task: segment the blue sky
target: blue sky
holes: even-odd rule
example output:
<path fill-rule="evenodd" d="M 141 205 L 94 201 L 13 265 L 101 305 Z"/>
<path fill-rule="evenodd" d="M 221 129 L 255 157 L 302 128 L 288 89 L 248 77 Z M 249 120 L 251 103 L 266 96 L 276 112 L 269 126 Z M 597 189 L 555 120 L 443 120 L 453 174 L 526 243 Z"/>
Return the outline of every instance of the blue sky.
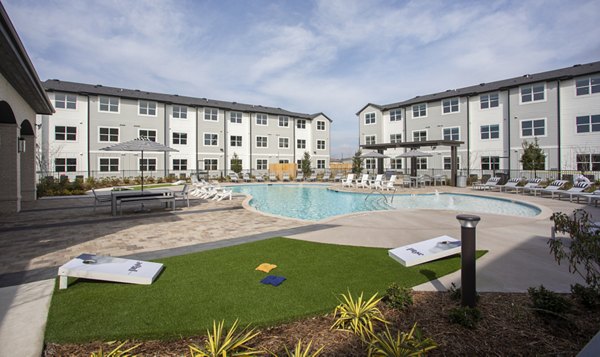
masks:
<path fill-rule="evenodd" d="M 332 157 L 349 156 L 356 151 L 358 143 L 358 123 L 355 113 L 367 103 L 387 104 L 434 92 L 600 60 L 600 0 L 441 1 L 341 0 L 290 1 L 278 0 L 229 0 L 207 1 L 177 0 L 152 1 L 116 0 L 88 1 L 28 0 L 2 0 L 42 80 L 53 78 L 72 81 L 278 107 L 305 113 L 325 112 L 332 120 Z"/>

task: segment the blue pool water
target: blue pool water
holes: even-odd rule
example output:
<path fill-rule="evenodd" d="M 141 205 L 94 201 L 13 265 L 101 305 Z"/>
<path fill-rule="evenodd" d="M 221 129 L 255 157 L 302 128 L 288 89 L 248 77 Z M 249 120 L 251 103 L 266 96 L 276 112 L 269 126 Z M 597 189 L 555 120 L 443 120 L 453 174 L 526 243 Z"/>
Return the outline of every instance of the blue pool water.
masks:
<path fill-rule="evenodd" d="M 454 210 L 464 212 L 487 213 L 520 216 L 536 216 L 541 210 L 534 206 L 508 200 L 461 194 L 422 194 L 418 195 L 402 194 L 396 195 L 375 193 L 371 194 L 340 192 L 327 190 L 327 186 L 307 185 L 241 185 L 232 187 L 235 192 L 251 195 L 250 205 L 260 211 L 276 215 L 306 220 L 318 221 L 329 217 L 364 211 L 399 209 L 433 209 Z"/>

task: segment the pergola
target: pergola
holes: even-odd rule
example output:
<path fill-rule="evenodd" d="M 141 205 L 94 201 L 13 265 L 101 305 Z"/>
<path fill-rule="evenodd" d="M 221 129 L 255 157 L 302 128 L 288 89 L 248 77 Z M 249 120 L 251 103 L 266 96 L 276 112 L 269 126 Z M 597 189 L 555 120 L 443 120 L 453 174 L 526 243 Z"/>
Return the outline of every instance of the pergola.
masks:
<path fill-rule="evenodd" d="M 434 148 L 444 146 L 449 146 L 451 154 L 451 172 L 450 183 L 452 186 L 456 186 L 457 180 L 457 147 L 464 143 L 463 141 L 447 140 L 428 140 L 426 141 L 403 142 L 393 143 L 387 143 L 367 145 L 360 145 L 361 148 L 376 151 L 383 154 L 383 151 L 389 149 L 396 149 L 401 148 L 418 149 L 422 147 L 429 147 Z M 411 157 L 411 175 L 416 177 L 416 157 Z M 378 159 L 378 172 L 383 174 L 383 159 Z"/>

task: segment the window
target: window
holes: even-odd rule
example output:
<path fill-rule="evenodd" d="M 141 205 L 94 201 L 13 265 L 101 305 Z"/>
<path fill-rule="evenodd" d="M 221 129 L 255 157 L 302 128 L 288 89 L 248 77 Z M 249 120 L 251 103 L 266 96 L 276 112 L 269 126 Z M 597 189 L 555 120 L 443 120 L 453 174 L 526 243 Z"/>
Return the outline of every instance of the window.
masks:
<path fill-rule="evenodd" d="M 416 164 L 416 168 L 419 170 L 426 170 L 428 167 L 428 158 L 426 157 L 417 157 Z"/>
<path fill-rule="evenodd" d="M 320 159 L 318 160 L 317 161 L 317 169 L 325 169 L 325 160 Z"/>
<path fill-rule="evenodd" d="M 536 85 L 521 87 L 521 102 L 524 103 L 539 101 L 543 101 L 545 98 L 545 84 L 538 84 Z"/>
<path fill-rule="evenodd" d="M 453 98 L 449 99 L 442 100 L 443 114 L 454 113 L 460 112 L 459 111 L 459 99 L 457 98 Z"/>
<path fill-rule="evenodd" d="M 156 171 L 156 158 L 143 158 L 145 159 L 140 158 L 139 161 L 139 170 L 142 171 Z"/>
<path fill-rule="evenodd" d="M 174 132 L 173 135 L 173 144 L 176 145 L 187 145 L 187 133 L 180 133 Z"/>
<path fill-rule="evenodd" d="M 296 122 L 296 127 L 299 129 L 305 129 L 306 127 L 306 120 L 302 119 L 298 119 Z"/>
<path fill-rule="evenodd" d="M 218 144 L 218 134 L 208 133 L 204 133 L 204 146 L 217 146 Z"/>
<path fill-rule="evenodd" d="M 99 130 L 99 142 L 118 142 L 119 140 L 119 128 L 112 128 L 100 127 Z"/>
<path fill-rule="evenodd" d="M 412 106 L 413 118 L 426 117 L 427 115 L 427 106 L 426 102 L 421 104 L 414 105 Z"/>
<path fill-rule="evenodd" d="M 138 133 L 139 135 L 137 136 L 141 137 L 144 137 L 151 141 L 156 141 L 156 130 L 140 129 Z"/>
<path fill-rule="evenodd" d="M 367 158 L 364 160 L 365 166 L 365 168 L 368 170 L 377 168 L 376 167 L 376 159 L 372 158 Z"/>
<path fill-rule="evenodd" d="M 280 164 L 287 164 L 289 163 L 289 159 L 281 159 L 277 162 Z"/>
<path fill-rule="evenodd" d="M 256 162 L 256 166 L 257 170 L 266 170 L 267 168 L 267 159 L 257 159 Z"/>
<path fill-rule="evenodd" d="M 317 121 L 317 130 L 320 131 L 325 131 L 325 122 L 323 121 Z"/>
<path fill-rule="evenodd" d="M 482 156 L 481 159 L 481 169 L 484 170 L 499 170 L 500 166 L 499 164 L 500 158 L 497 156 Z"/>
<path fill-rule="evenodd" d="M 459 127 L 452 127 L 448 128 L 443 128 L 443 140 L 460 140 L 460 132 Z"/>
<path fill-rule="evenodd" d="M 306 140 L 304 139 L 297 139 L 297 148 L 300 149 L 306 149 Z"/>
<path fill-rule="evenodd" d="M 174 105 L 172 108 L 172 114 L 173 118 L 186 119 L 187 119 L 187 107 L 185 106 L 178 106 Z"/>
<path fill-rule="evenodd" d="M 289 125 L 289 117 L 285 116 L 279 116 L 278 119 L 278 126 L 281 127 L 288 127 Z"/>
<path fill-rule="evenodd" d="M 267 148 L 268 146 L 267 136 L 257 136 L 256 139 L 256 147 L 258 148 L 262 147 L 263 148 Z"/>
<path fill-rule="evenodd" d="M 268 117 L 266 114 L 257 114 L 256 119 L 256 125 L 266 126 L 268 125 L 267 121 Z"/>
<path fill-rule="evenodd" d="M 413 131 L 413 141 L 426 141 L 427 139 L 427 131 L 425 130 L 420 130 L 418 131 Z"/>
<path fill-rule="evenodd" d="M 531 120 L 521 120 L 521 137 L 526 137 L 545 136 L 545 119 L 535 119 Z"/>
<path fill-rule="evenodd" d="M 156 102 L 146 101 L 140 100 L 139 103 L 139 115 L 152 116 L 156 116 Z"/>
<path fill-rule="evenodd" d="M 499 125 L 482 125 L 480 128 L 481 134 L 481 138 L 482 140 L 493 139 L 498 139 L 499 137 Z"/>
<path fill-rule="evenodd" d="M 218 121 L 218 109 L 212 108 L 205 108 L 204 111 L 204 120 L 207 121 Z"/>
<path fill-rule="evenodd" d="M 119 111 L 119 98 L 109 97 L 99 97 L 99 111 L 102 112 L 109 112 L 118 113 Z"/>
<path fill-rule="evenodd" d="M 242 136 L 232 136 L 234 135 L 230 136 L 230 146 L 235 147 L 241 147 L 242 145 Z"/>
<path fill-rule="evenodd" d="M 218 160 L 216 159 L 204 159 L 204 170 L 208 171 L 213 170 L 217 170 L 218 164 Z"/>
<path fill-rule="evenodd" d="M 77 167 L 77 159 L 73 158 L 56 158 L 55 161 L 55 171 L 58 172 L 75 172 Z"/>
<path fill-rule="evenodd" d="M 577 164 L 577 171 L 600 171 L 600 154 L 577 154 L 576 158 Z"/>
<path fill-rule="evenodd" d="M 492 94 L 485 94 L 480 96 L 480 109 L 487 109 L 500 106 L 499 105 L 499 95 L 496 93 Z"/>
<path fill-rule="evenodd" d="M 365 136 L 365 144 L 368 145 L 372 145 L 376 144 L 376 136 L 374 135 L 368 135 L 370 136 Z"/>
<path fill-rule="evenodd" d="M 100 158 L 99 161 L 99 170 L 102 172 L 114 172 L 119 171 L 119 158 Z"/>
<path fill-rule="evenodd" d="M 77 128 L 76 127 L 64 126 L 55 126 L 55 140 L 66 141 L 76 141 Z"/>
<path fill-rule="evenodd" d="M 401 143 L 402 141 L 402 134 L 391 134 L 390 137 L 390 143 Z"/>
<path fill-rule="evenodd" d="M 242 113 L 240 112 L 231 112 L 230 115 L 230 122 L 232 123 L 241 124 L 242 122 Z"/>
<path fill-rule="evenodd" d="M 301 168 L 302 163 L 302 159 L 298 159 L 296 162 L 296 163 L 299 169 L 300 168 Z"/>
<path fill-rule="evenodd" d="M 325 150 L 326 146 L 325 140 L 317 140 L 317 149 L 320 150 Z"/>
<path fill-rule="evenodd" d="M 401 109 L 390 110 L 390 121 L 400 121 L 402 118 L 401 113 Z"/>
<path fill-rule="evenodd" d="M 186 171 L 187 169 L 187 159 L 173 159 L 172 163 L 173 171 Z"/>
<path fill-rule="evenodd" d="M 278 144 L 278 148 L 288 148 L 289 146 L 289 138 L 287 138 L 279 137 Z"/>
<path fill-rule="evenodd" d="M 390 159 L 390 161 L 391 169 L 398 170 L 402 169 L 402 159 Z"/>
<path fill-rule="evenodd" d="M 444 157 L 443 160 L 443 166 L 444 170 L 451 170 L 451 157 Z M 456 170 L 460 170 L 460 158 L 458 155 L 456 158 Z"/>
<path fill-rule="evenodd" d="M 76 106 L 77 96 L 68 94 L 56 93 L 55 96 L 55 102 L 54 104 L 55 108 L 60 109 L 76 109 Z"/>
<path fill-rule="evenodd" d="M 576 123 L 577 133 L 600 132 L 600 115 L 591 115 L 589 116 L 578 116 L 576 119 Z"/>
<path fill-rule="evenodd" d="M 600 93 L 600 77 L 592 77 L 590 78 L 581 79 L 576 81 L 576 94 L 577 96 L 593 94 L 594 93 Z"/>
<path fill-rule="evenodd" d="M 375 124 L 375 122 L 376 118 L 375 113 L 366 113 L 365 116 L 365 125 L 368 125 Z"/>

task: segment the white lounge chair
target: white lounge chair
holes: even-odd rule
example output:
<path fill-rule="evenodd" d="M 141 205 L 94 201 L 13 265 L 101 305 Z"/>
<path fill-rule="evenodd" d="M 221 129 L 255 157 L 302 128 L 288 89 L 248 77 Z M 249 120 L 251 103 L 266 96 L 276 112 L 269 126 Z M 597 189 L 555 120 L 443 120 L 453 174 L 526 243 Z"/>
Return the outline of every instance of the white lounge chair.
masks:
<path fill-rule="evenodd" d="M 290 177 L 288 173 L 283 173 L 282 176 L 282 181 L 284 182 L 288 182 L 290 181 Z"/>
<path fill-rule="evenodd" d="M 370 182 L 370 187 L 374 189 L 379 189 L 383 190 L 383 174 L 378 174 L 375 179 L 371 184 Z"/>
<path fill-rule="evenodd" d="M 304 180 L 304 176 L 303 172 L 298 172 L 297 176 L 296 177 L 296 181 L 299 182 L 303 181 Z"/>
<path fill-rule="evenodd" d="M 175 196 L 175 201 L 174 205 L 176 205 L 177 200 L 185 200 L 187 204 L 187 207 L 190 207 L 189 195 L 190 191 L 190 186 L 186 184 L 185 183 L 182 190 L 173 192 L 174 198 Z"/>
<path fill-rule="evenodd" d="M 556 180 L 551 183 L 551 184 L 544 188 L 537 188 L 533 189 L 534 197 L 539 191 L 541 198 L 545 194 L 551 194 L 551 198 L 553 198 L 555 193 L 565 185 L 568 182 L 564 180 Z"/>
<path fill-rule="evenodd" d="M 215 196 L 211 199 L 218 201 L 220 201 L 226 198 L 232 199 L 232 190 L 230 189 L 223 189 L 216 193 Z"/>
<path fill-rule="evenodd" d="M 315 182 L 316 180 L 316 172 L 313 172 L 306 180 L 309 182 Z"/>
<path fill-rule="evenodd" d="M 337 173 L 335 176 L 333 181 L 336 182 L 341 182 L 343 179 L 343 175 L 341 173 Z"/>
<path fill-rule="evenodd" d="M 523 186 L 517 186 L 516 185 L 515 190 L 517 194 L 521 191 L 521 193 L 531 192 L 533 190 L 539 188 L 541 188 L 540 184 L 542 179 L 538 178 L 533 178 L 535 179 L 529 179 L 525 185 Z"/>
<path fill-rule="evenodd" d="M 243 181 L 246 182 L 251 182 L 251 178 L 249 174 L 248 173 L 244 173 L 243 176 Z"/>
<path fill-rule="evenodd" d="M 269 180 L 270 182 L 274 182 L 277 181 L 277 177 L 274 173 L 270 173 L 272 174 L 269 174 Z"/>
<path fill-rule="evenodd" d="M 239 182 L 239 178 L 237 174 L 238 173 L 233 172 L 229 174 L 229 175 L 231 182 L 239 183 L 237 182 Z"/>
<path fill-rule="evenodd" d="M 569 201 L 572 202 L 574 196 L 580 194 L 592 184 L 585 182 L 581 182 L 579 183 L 575 183 L 573 187 L 568 190 L 564 191 L 557 191 L 556 193 L 558 197 L 559 201 L 560 200 L 562 196 L 567 196 L 569 197 Z"/>
<path fill-rule="evenodd" d="M 521 182 L 522 179 L 520 178 L 511 178 L 503 185 L 498 185 L 500 192 L 504 191 L 506 192 L 516 190 L 517 185 Z"/>
<path fill-rule="evenodd" d="M 383 189 L 386 190 L 393 190 L 395 189 L 394 184 L 395 186 L 396 176 L 397 175 L 391 175 L 390 179 L 383 185 Z"/>
<path fill-rule="evenodd" d="M 341 181 L 342 183 L 342 187 L 352 187 L 354 178 L 354 174 L 348 174 L 346 179 Z"/>
<path fill-rule="evenodd" d="M 595 190 L 595 191 L 591 193 L 587 193 L 581 192 L 582 193 L 573 194 L 573 196 L 577 197 L 577 202 L 579 203 L 580 198 L 584 198 L 586 199 L 588 204 L 596 203 L 595 204 L 595 206 L 597 206 L 599 201 L 600 201 L 600 190 Z"/>
<path fill-rule="evenodd" d="M 369 175 L 367 174 L 363 174 L 361 178 L 361 179 L 356 182 L 356 187 L 367 188 L 369 188 Z"/>
<path fill-rule="evenodd" d="M 259 174 L 255 176 L 257 182 L 263 182 L 265 181 L 264 176 L 263 174 Z"/>
<path fill-rule="evenodd" d="M 95 212 L 97 205 L 103 203 L 112 201 L 112 196 L 109 194 L 104 194 L 98 195 L 94 189 L 90 190 L 92 191 L 94 198 L 94 212 Z"/>
<path fill-rule="evenodd" d="M 321 181 L 326 182 L 328 182 L 330 179 L 330 173 L 328 172 L 326 172 L 321 179 Z"/>

